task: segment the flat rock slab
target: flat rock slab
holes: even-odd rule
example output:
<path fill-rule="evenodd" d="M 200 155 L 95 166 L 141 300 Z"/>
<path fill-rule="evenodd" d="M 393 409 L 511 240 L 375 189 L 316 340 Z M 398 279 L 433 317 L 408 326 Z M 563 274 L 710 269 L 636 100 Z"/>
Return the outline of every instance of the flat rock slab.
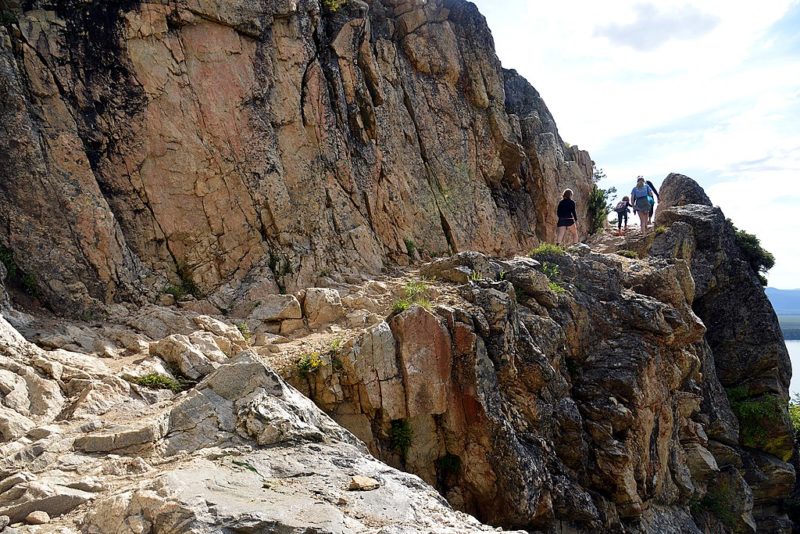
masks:
<path fill-rule="evenodd" d="M 86 452 L 107 452 L 120 450 L 135 446 L 152 443 L 163 437 L 166 430 L 166 421 L 158 420 L 146 426 L 134 428 L 126 427 L 121 427 L 83 436 L 75 440 L 73 448 Z"/>
<path fill-rule="evenodd" d="M 69 512 L 80 505 L 94 498 L 93 494 L 79 490 L 59 485 L 51 485 L 35 481 L 19 484 L 10 490 L 0 495 L 0 515 L 5 515 L 9 517 L 11 523 L 23 522 L 30 514 L 37 512 L 44 512 L 49 517 L 57 517 Z M 43 518 L 43 516 L 34 516 Z"/>

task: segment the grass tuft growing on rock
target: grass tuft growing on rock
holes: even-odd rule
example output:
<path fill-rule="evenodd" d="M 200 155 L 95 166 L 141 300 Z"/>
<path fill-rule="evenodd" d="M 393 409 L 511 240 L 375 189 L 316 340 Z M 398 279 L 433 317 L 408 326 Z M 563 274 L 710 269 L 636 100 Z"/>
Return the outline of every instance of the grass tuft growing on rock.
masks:
<path fill-rule="evenodd" d="M 557 294 L 561 294 L 565 292 L 565 288 L 558 283 L 551 280 L 548 284 L 549 289 L 555 293 Z"/>
<path fill-rule="evenodd" d="M 639 255 L 637 252 L 630 250 L 620 250 L 615 253 L 617 254 L 624 257 L 631 259 L 640 259 Z"/>
<path fill-rule="evenodd" d="M 246 341 L 250 340 L 252 335 L 250 330 L 246 322 L 241 322 L 237 324 L 236 323 L 237 330 L 238 329 Z"/>
<path fill-rule="evenodd" d="M 130 377 L 128 380 L 133 383 L 150 389 L 163 390 L 169 390 L 175 393 L 179 393 L 185 389 L 183 385 L 177 380 L 168 376 L 156 373 L 151 373 L 138 377 Z"/>
<path fill-rule="evenodd" d="M 393 304 L 392 308 L 394 313 L 401 313 L 407 310 L 414 305 L 418 305 L 427 310 L 431 309 L 432 305 L 429 298 L 428 293 L 430 287 L 427 281 L 424 280 L 408 281 L 403 288 L 404 296 Z"/>
<path fill-rule="evenodd" d="M 565 292 L 566 290 L 562 284 L 560 279 L 561 275 L 558 265 L 548 262 L 543 262 L 539 268 L 542 273 L 546 275 L 549 279 L 548 286 L 550 290 L 559 295 Z"/>
<path fill-rule="evenodd" d="M 531 257 L 552 255 L 559 256 L 565 254 L 565 249 L 557 245 L 548 243 L 543 243 L 531 250 L 530 255 Z"/>

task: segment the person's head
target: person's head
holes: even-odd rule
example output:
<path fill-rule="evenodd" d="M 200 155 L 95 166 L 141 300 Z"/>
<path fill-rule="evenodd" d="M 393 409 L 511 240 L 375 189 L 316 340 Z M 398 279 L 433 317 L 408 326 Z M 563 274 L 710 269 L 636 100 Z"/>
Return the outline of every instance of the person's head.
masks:
<path fill-rule="evenodd" d="M 625 202 L 629 202 L 629 200 L 630 200 L 628 196 L 624 196 L 622 200 Z"/>
<path fill-rule="evenodd" d="M 573 191 L 570 189 L 566 189 L 563 193 L 563 199 L 571 199 L 573 195 Z"/>
<path fill-rule="evenodd" d="M 644 177 L 642 176 L 638 176 L 637 179 L 637 186 L 643 186 L 645 182 Z"/>

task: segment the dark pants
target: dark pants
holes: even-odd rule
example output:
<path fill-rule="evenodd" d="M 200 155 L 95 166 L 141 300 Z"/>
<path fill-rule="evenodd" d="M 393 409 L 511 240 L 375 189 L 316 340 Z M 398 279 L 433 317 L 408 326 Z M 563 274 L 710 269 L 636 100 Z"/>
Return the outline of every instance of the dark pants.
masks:
<path fill-rule="evenodd" d="M 627 211 L 625 212 L 617 212 L 618 216 L 618 230 L 622 228 L 623 220 L 624 220 L 625 227 L 626 225 L 627 227 L 628 219 L 628 215 Z"/>

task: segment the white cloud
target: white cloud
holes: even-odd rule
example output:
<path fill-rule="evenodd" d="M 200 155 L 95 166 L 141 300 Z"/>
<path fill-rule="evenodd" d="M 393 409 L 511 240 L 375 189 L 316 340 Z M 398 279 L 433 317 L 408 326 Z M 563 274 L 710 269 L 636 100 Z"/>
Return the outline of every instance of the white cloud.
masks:
<path fill-rule="evenodd" d="M 615 22 L 596 28 L 595 35 L 606 38 L 612 43 L 630 47 L 640 51 L 648 51 L 656 49 L 668 41 L 676 39 L 689 39 L 701 36 L 715 27 L 720 22 L 718 18 L 705 13 L 689 5 L 668 9 L 663 11 L 657 6 L 650 4 L 639 4 L 634 7 L 636 18 L 629 23 L 620 24 Z"/>
<path fill-rule="evenodd" d="M 796 38 L 796 29 L 788 37 L 772 29 L 790 10 L 800 9 L 799 0 L 767 0 L 755 5 L 751 1 L 701 0 L 690 2 L 645 2 L 638 0 L 537 2 L 533 0 L 473 0 L 487 17 L 503 66 L 517 69 L 542 93 L 565 140 L 587 149 L 622 193 L 630 190 L 635 175 L 644 174 L 658 183 L 670 172 L 682 172 L 700 181 L 711 197 L 741 227 L 758 235 L 779 260 L 769 280 L 777 287 L 800 287 L 800 260 L 793 250 L 799 229 L 790 210 L 800 211 L 800 201 L 791 190 L 800 174 L 800 57 L 781 50 L 781 42 Z M 777 210 L 774 206 L 786 204 L 791 207 Z"/>

